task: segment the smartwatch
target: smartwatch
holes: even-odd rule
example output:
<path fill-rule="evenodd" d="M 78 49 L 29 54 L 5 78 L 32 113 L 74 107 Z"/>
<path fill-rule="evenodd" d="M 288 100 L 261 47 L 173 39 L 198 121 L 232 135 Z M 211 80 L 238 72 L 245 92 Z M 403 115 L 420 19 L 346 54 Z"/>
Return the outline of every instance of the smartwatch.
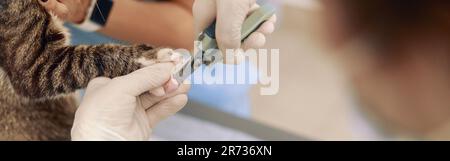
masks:
<path fill-rule="evenodd" d="M 82 30 L 86 31 L 91 32 L 97 31 L 105 26 L 108 20 L 111 11 L 114 4 L 113 0 L 91 0 L 91 3 L 88 9 L 86 16 L 84 20 L 81 24 L 75 25 Z"/>

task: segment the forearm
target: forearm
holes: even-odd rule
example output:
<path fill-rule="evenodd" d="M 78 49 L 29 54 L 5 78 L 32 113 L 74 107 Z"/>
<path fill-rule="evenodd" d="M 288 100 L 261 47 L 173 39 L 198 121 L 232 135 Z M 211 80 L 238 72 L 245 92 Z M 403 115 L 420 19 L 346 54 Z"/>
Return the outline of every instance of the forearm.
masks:
<path fill-rule="evenodd" d="M 167 46 L 175 48 L 193 49 L 194 34 L 193 30 L 193 17 L 191 12 L 188 8 L 192 4 L 192 0 L 178 0 L 163 2 L 147 2 L 127 0 L 128 1 L 123 0 L 121 1 L 115 1 L 115 4 L 112 10 L 107 24 L 100 32 L 115 38 L 137 43 L 146 43 L 161 46 Z"/>
<path fill-rule="evenodd" d="M 168 0 L 175 3 L 176 3 L 184 8 L 190 12 L 192 11 L 193 3 L 194 5 L 194 0 Z"/>

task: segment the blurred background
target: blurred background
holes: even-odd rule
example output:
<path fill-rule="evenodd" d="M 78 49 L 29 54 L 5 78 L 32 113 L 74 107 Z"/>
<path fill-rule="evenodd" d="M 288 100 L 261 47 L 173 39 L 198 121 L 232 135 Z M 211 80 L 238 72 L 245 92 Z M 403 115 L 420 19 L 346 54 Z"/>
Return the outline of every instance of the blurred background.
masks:
<path fill-rule="evenodd" d="M 268 37 L 266 49 L 280 49 L 280 88 L 278 94 L 271 96 L 261 96 L 259 85 L 193 85 L 189 95 L 190 102 L 181 113 L 162 122 L 155 130 L 156 140 L 308 140 L 440 140 L 450 139 L 450 75 L 449 43 L 450 33 L 450 5 L 444 5 L 438 2 L 423 0 L 412 0 L 405 4 L 400 0 L 381 0 L 373 1 L 339 0 L 259 0 L 260 3 L 270 3 L 277 7 L 278 22 L 274 33 Z M 108 42 L 123 43 L 102 35 L 83 32 L 71 27 L 74 44 L 95 44 Z M 227 68 L 246 68 L 242 65 L 227 65 Z M 258 71 L 255 67 L 248 70 L 246 74 L 253 74 Z"/>
<path fill-rule="evenodd" d="M 268 48 L 280 48 L 280 93 L 275 96 L 259 96 L 256 87 L 251 93 L 252 118 L 259 121 L 308 138 L 327 140 L 444 140 L 450 139 L 450 84 L 450 59 L 449 55 L 450 19 L 449 4 L 436 1 L 414 0 L 406 2 L 395 0 L 360 1 L 355 0 L 275 0 L 271 2 L 279 5 L 279 25 L 275 34 L 268 39 Z"/>
<path fill-rule="evenodd" d="M 274 96 L 260 96 L 258 86 L 252 88 L 251 96 L 252 114 L 252 118 L 266 124 L 272 125 L 296 134 L 315 139 L 326 140 L 354 139 L 359 136 L 352 135 L 351 121 L 351 112 L 350 108 L 354 106 L 351 98 L 350 92 L 344 77 L 338 65 L 334 63 L 332 56 L 326 46 L 323 39 L 323 34 L 321 8 L 320 4 L 316 1 L 312 0 L 283 0 L 279 1 L 270 1 L 279 5 L 278 24 L 276 32 L 268 38 L 268 43 L 267 48 L 280 48 L 280 89 L 278 94 Z"/>

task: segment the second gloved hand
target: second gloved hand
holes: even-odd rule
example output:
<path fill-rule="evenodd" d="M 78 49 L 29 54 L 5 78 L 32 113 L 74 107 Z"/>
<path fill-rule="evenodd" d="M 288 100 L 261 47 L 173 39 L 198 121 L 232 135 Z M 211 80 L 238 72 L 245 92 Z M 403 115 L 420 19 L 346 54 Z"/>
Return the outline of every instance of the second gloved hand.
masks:
<path fill-rule="evenodd" d="M 253 11 L 259 8 L 259 6 L 256 2 L 256 0 L 196 0 L 193 9 L 196 33 L 199 34 L 209 26 L 215 19 L 217 20 L 216 29 L 216 35 L 219 47 L 222 51 L 226 51 L 228 49 L 244 49 L 259 48 L 265 45 L 266 41 L 266 36 L 274 32 L 276 20 L 276 16 L 274 16 L 268 21 L 263 24 L 257 31 L 252 34 L 241 45 L 241 32 L 242 26 L 247 16 Z"/>

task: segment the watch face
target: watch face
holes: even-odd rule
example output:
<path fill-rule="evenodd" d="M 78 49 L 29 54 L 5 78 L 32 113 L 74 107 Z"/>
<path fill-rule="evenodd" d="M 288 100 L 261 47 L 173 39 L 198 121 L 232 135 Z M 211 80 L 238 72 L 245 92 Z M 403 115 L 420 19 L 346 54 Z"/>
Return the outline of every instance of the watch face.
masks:
<path fill-rule="evenodd" d="M 102 26 L 105 26 L 107 22 L 111 10 L 113 6 L 113 1 L 111 0 L 97 0 L 97 4 L 96 4 L 92 13 L 91 20 L 92 21 Z"/>

